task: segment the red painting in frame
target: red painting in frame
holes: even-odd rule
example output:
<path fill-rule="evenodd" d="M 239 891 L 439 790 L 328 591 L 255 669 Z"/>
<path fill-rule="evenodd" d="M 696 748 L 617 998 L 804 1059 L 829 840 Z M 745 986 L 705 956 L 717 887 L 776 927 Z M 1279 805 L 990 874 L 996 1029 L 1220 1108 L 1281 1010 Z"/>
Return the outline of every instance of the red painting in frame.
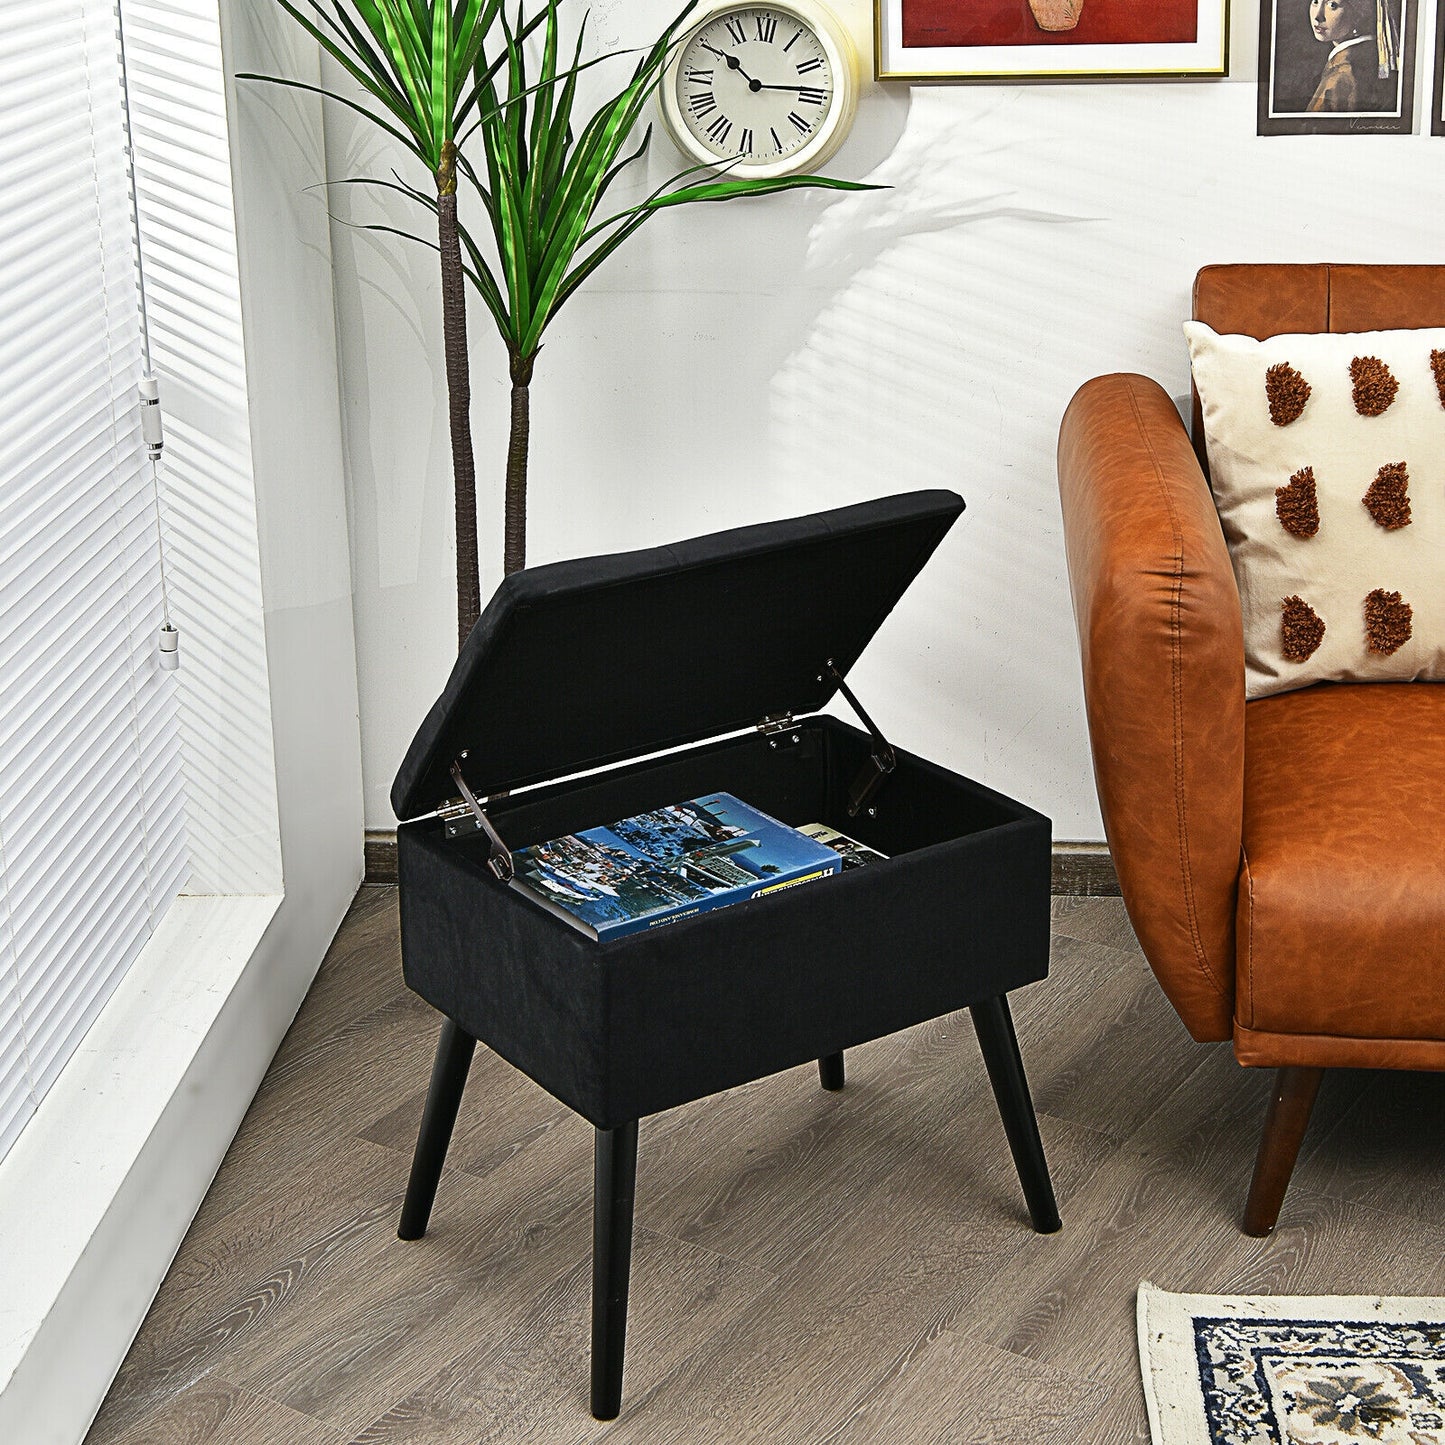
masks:
<path fill-rule="evenodd" d="M 875 72 L 879 79 L 973 79 L 1225 75 L 1227 68 L 1228 0 L 875 0 L 876 44 Z"/>

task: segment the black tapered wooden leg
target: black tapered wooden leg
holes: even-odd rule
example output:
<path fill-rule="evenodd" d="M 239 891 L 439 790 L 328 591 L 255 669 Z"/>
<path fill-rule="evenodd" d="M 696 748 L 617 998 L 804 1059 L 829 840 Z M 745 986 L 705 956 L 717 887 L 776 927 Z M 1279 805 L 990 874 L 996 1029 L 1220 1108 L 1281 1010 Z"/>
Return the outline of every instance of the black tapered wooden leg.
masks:
<path fill-rule="evenodd" d="M 828 1091 L 838 1091 L 843 1089 L 845 1084 L 845 1073 L 844 1052 L 840 1052 L 823 1057 L 818 1060 L 819 1075 L 822 1088 Z"/>
<path fill-rule="evenodd" d="M 1256 1237 L 1268 1236 L 1275 1227 L 1323 1075 L 1322 1068 L 1285 1067 L 1278 1070 L 1267 1111 L 1242 1224 L 1243 1233 Z"/>
<path fill-rule="evenodd" d="M 1062 1227 L 1050 1179 L 1017 1040 L 1005 996 L 999 995 L 969 1008 L 1034 1228 L 1038 1233 L 1053 1233 Z"/>
<path fill-rule="evenodd" d="M 600 1421 L 616 1418 L 621 1406 L 636 1173 L 638 1126 L 635 1121 L 612 1130 L 595 1130 L 594 1219 L 591 1388 L 591 1414 Z"/>
<path fill-rule="evenodd" d="M 398 1229 L 401 1240 L 420 1239 L 426 1232 L 440 1176 L 477 1041 L 450 1020 L 444 1018 Z"/>

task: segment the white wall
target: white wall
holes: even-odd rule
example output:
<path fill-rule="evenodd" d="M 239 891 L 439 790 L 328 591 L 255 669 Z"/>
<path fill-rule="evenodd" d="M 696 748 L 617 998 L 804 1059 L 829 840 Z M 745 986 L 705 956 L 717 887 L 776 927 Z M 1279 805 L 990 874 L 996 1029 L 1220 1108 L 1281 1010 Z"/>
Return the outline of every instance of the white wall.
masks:
<path fill-rule="evenodd" d="M 1189 385 L 1180 327 L 1195 270 L 1208 262 L 1289 260 L 1439 261 L 1445 142 L 1424 137 L 1255 138 L 1255 2 L 1233 5 L 1232 80 L 1222 82 L 865 87 L 856 126 L 830 171 L 893 187 L 861 198 L 806 193 L 665 214 L 614 257 L 550 330 L 533 389 L 531 562 L 632 547 L 919 487 L 952 486 L 966 497 L 969 512 L 852 675 L 861 698 L 894 740 L 1024 798 L 1052 815 L 1058 839 L 1099 839 L 1055 486 L 1054 450 L 1059 419 L 1076 386 L 1102 371 L 1142 370 L 1183 398 Z M 414 729 L 448 672 L 455 642 L 450 483 L 434 257 L 338 222 L 333 231 L 368 828 L 390 828 L 389 783 Z M 473 305 L 474 400 L 486 596 L 498 580 L 508 390 L 501 348 L 480 305 Z M 384 173 L 392 160 L 360 120 L 327 107 L 330 176 Z M 672 18 L 673 0 L 615 0 L 595 8 L 600 39 L 636 44 Z M 336 189 L 333 214 L 359 223 L 377 219 L 384 206 L 355 188 Z M 660 131 L 638 189 L 661 182 L 678 160 Z M 839 0 L 855 29 L 871 65 L 869 0 Z"/>

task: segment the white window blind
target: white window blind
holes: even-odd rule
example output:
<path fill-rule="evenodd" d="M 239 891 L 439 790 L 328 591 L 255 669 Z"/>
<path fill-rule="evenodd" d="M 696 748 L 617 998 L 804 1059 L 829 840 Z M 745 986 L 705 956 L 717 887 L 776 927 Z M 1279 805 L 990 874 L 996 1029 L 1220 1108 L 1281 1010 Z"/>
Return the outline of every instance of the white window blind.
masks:
<path fill-rule="evenodd" d="M 181 695 L 182 763 L 189 801 L 188 828 L 192 892 L 211 894 L 265 894 L 280 889 L 279 829 L 274 788 L 246 784 L 275 773 L 258 553 L 250 390 L 246 361 L 226 93 L 217 0 L 122 0 L 152 363 L 163 378 L 166 418 L 167 575 L 172 613 L 185 638 L 185 686 Z M 234 100 L 238 107 L 276 103 L 277 88 L 242 83 Z M 290 465 L 304 465 L 305 442 L 276 437 Z M 263 319 L 275 300 L 259 287 L 250 300 Z M 283 372 L 261 376 L 260 389 L 292 385 Z M 257 218 L 257 235 L 270 223 L 295 230 L 289 218 Z M 299 539 L 294 566 L 307 568 L 306 541 Z"/>
<path fill-rule="evenodd" d="M 0 1155 L 8 1149 L 185 880 L 187 865 L 174 675 L 160 671 L 154 645 L 161 617 L 158 520 L 139 426 L 136 389 L 141 373 L 139 319 L 115 20 L 108 0 L 5 0 L 0 35 Z"/>

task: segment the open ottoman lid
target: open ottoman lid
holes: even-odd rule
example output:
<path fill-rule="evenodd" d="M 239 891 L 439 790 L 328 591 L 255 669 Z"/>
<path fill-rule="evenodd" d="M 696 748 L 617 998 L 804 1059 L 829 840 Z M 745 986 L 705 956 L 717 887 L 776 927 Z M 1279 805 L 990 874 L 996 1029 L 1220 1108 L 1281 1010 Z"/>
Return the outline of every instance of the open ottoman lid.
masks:
<path fill-rule="evenodd" d="M 401 820 L 429 813 L 457 794 L 449 766 L 466 750 L 465 776 L 474 793 L 485 796 L 739 730 L 783 714 L 801 715 L 821 710 L 838 690 L 826 663 L 846 674 L 964 508 L 962 499 L 946 490 L 911 493 L 813 515 L 728 531 L 648 550 L 579 559 L 521 571 L 505 578 L 466 641 L 443 691 L 423 722 L 392 785 L 391 802 Z"/>

